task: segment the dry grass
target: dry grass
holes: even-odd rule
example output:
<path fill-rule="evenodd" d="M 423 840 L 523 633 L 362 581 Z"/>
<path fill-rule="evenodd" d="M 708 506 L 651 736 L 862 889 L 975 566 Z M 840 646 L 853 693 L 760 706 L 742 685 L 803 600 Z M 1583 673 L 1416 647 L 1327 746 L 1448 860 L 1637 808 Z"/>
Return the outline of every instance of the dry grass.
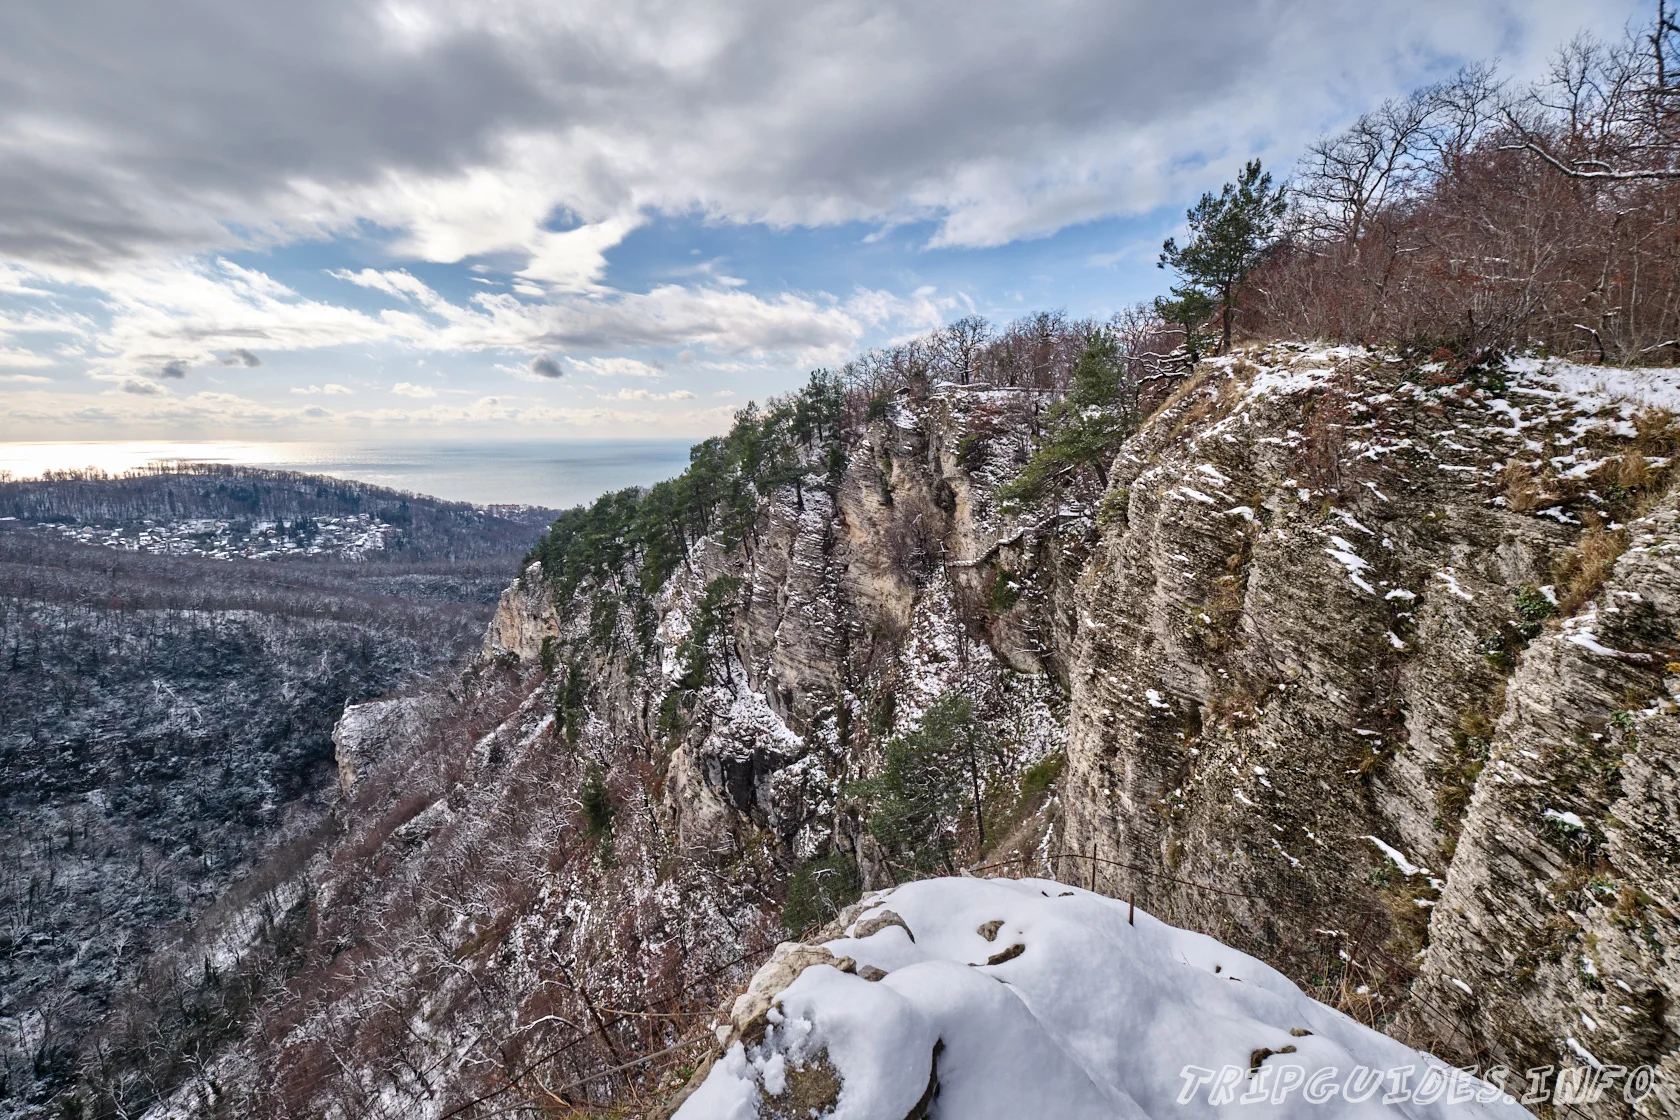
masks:
<path fill-rule="evenodd" d="M 1591 526 L 1579 539 L 1576 545 L 1561 556 L 1553 572 L 1560 616 L 1567 617 L 1575 613 L 1596 595 L 1609 577 L 1616 561 L 1629 545 L 1625 530 L 1608 531 L 1601 522 Z"/>
<path fill-rule="evenodd" d="M 1649 488 L 1654 480 L 1654 475 L 1648 459 L 1637 451 L 1620 456 L 1616 463 L 1615 478 L 1616 484 L 1629 491 L 1643 491 Z"/>
<path fill-rule="evenodd" d="M 1508 508 L 1517 513 L 1530 513 L 1539 506 L 1540 493 L 1533 464 L 1514 458 L 1507 463 L 1502 475 L 1503 492 Z"/>

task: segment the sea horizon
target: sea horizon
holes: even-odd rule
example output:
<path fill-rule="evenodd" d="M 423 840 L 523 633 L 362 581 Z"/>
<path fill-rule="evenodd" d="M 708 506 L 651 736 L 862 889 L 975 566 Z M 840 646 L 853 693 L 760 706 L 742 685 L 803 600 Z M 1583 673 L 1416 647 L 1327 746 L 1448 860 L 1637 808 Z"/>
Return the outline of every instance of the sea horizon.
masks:
<path fill-rule="evenodd" d="M 216 463 L 302 472 L 361 482 L 440 499 L 478 504 L 520 504 L 562 509 L 590 501 L 605 492 L 673 477 L 686 468 L 691 438 L 658 439 L 396 440 L 328 441 L 182 440 L 0 441 L 0 479 L 27 480 L 49 471 L 95 469 L 114 475 L 160 462 Z"/>

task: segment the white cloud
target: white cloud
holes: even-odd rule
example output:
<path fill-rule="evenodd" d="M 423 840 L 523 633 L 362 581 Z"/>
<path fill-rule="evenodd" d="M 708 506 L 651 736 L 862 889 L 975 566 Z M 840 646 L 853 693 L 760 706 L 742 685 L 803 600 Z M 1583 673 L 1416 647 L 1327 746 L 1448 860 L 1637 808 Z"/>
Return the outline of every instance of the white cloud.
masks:
<path fill-rule="evenodd" d="M 237 434 L 268 438 L 303 428 L 323 434 L 416 431 L 453 433 L 471 429 L 497 435 L 522 426 L 600 435 L 628 432 L 689 436 L 711 431 L 728 422 L 729 410 L 716 408 L 682 411 L 618 408 L 608 402 L 586 407 L 555 406 L 506 396 L 483 396 L 469 402 L 431 402 L 409 407 L 383 407 L 335 412 L 317 406 L 286 407 L 226 393 L 206 392 L 175 396 L 152 381 L 137 381 L 135 395 L 118 391 L 92 398 L 25 388 L 7 393 L 7 407 L 0 411 L 0 439 L 39 439 L 44 431 L 66 436 L 97 427 L 108 438 L 167 438 L 194 433 L 224 437 Z"/>
<path fill-rule="evenodd" d="M 580 359 L 568 359 L 568 363 L 576 373 L 610 377 L 658 378 L 663 376 L 663 370 L 656 365 L 627 357 L 592 357 Z"/>
<path fill-rule="evenodd" d="M 313 365 L 313 377 L 386 377 L 414 356 L 485 354 L 553 400 L 590 393 L 571 376 L 650 380 L 662 376 L 655 354 L 755 393 L 740 376 L 839 362 L 866 340 L 910 337 L 967 307 L 940 292 L 754 290 L 727 250 L 641 290 L 615 288 L 608 256 L 671 221 L 799 226 L 859 221 L 880 229 L 927 221 L 933 246 L 982 246 L 1042 235 L 1102 216 L 1139 213 L 1216 184 L 1251 153 L 1284 162 L 1313 134 L 1462 60 L 1500 54 L 1519 75 L 1586 21 L 1611 32 L 1637 10 L 1633 0 L 1378 0 L 1362 6 L 1324 0 L 1202 9 L 1129 0 L 1027 6 L 979 0 L 960 11 L 893 0 L 836 0 L 820 5 L 702 0 L 675 6 L 648 0 L 515 0 L 492 6 L 425 0 L 227 6 L 215 20 L 192 18 L 185 0 L 162 0 L 146 23 L 122 0 L 88 0 L 88 5 L 0 5 L 0 367 L 74 366 L 113 391 L 97 407 L 155 408 L 144 422 L 349 423 L 330 413 L 212 401 L 191 391 L 220 370 L 232 385 L 251 385 L 260 352 L 353 351 L 367 366 Z M 342 237 L 372 243 L 388 266 L 334 270 L 320 285 L 216 255 Z M 480 283 L 431 286 L 425 264 L 466 261 Z M 364 423 L 430 423 L 417 413 L 356 412 Z M 262 386 L 291 406 L 282 372 L 264 367 Z M 349 394 L 331 382 L 292 389 L 300 397 Z M 401 381 L 392 393 L 422 401 L 438 391 Z M 638 401 L 693 399 L 649 390 Z"/>
<path fill-rule="evenodd" d="M 531 253 L 529 264 L 517 274 L 528 280 L 545 283 L 555 290 L 570 292 L 587 291 L 594 288 L 607 266 L 605 252 L 618 245 L 640 220 L 620 217 L 560 232 L 542 230 L 528 237 L 513 242 L 502 248 L 528 248 Z"/>
<path fill-rule="evenodd" d="M 50 378 L 25 374 L 0 374 L 0 383 L 17 384 L 49 384 L 53 382 Z"/>
<path fill-rule="evenodd" d="M 0 346 L 0 367 L 37 367 L 54 365 L 53 359 L 49 357 L 29 351 L 9 348 Z"/>
<path fill-rule="evenodd" d="M 663 372 L 653 362 L 601 352 L 680 347 L 726 356 L 810 366 L 844 360 L 870 331 L 886 326 L 911 334 L 937 324 L 952 303 L 923 289 L 907 297 L 862 288 L 846 298 L 789 292 L 763 296 L 736 288 L 659 285 L 646 292 L 557 293 L 536 304 L 507 293 L 476 291 L 466 302 L 454 303 L 405 270 L 338 271 L 335 278 L 393 299 L 400 306 L 368 312 L 303 295 L 263 272 L 217 258 L 146 266 L 108 277 L 104 300 L 111 316 L 106 326 L 76 320 L 94 355 L 88 369 L 96 379 L 118 382 L 134 376 L 186 378 L 196 366 L 227 366 L 227 355 L 254 347 L 277 352 L 384 343 L 443 353 L 506 351 L 542 357 L 554 352 L 583 355 L 564 359 L 570 371 L 608 377 L 658 377 Z M 33 365 L 53 363 L 21 350 Z"/>
<path fill-rule="evenodd" d="M 662 394 L 639 388 L 622 388 L 606 399 L 645 401 L 675 401 L 695 399 L 696 395 L 690 391 L 681 389 Z"/>
<path fill-rule="evenodd" d="M 438 302 L 438 296 L 431 288 L 404 270 L 392 270 L 384 271 L 365 268 L 355 272 L 348 270 L 330 270 L 329 275 L 355 285 L 383 292 L 407 301 L 415 301 L 427 306 Z"/>
<path fill-rule="evenodd" d="M 349 395 L 353 393 L 351 389 L 340 384 L 330 382 L 323 385 L 294 386 L 290 390 L 291 394 L 302 395 Z"/>
<path fill-rule="evenodd" d="M 440 262 L 499 252 L 522 257 L 523 289 L 581 291 L 600 283 L 603 254 L 652 213 L 784 225 L 933 220 L 937 245 L 984 245 L 1041 234 L 1107 214 L 1140 212 L 1216 179 L 1252 151 L 1289 155 L 1315 131 L 1460 61 L 1499 54 L 1519 73 L 1585 23 L 1612 32 L 1647 8 L 1630 0 L 1393 0 L 1206 7 L 1088 0 L 1041 6 L 978 0 L 960 10 L 899 0 L 838 0 L 818 6 L 761 0 L 589 0 L 463 5 L 450 0 L 359 0 L 304 6 L 243 5 L 212 20 L 190 18 L 184 0 L 151 9 L 172 34 L 161 38 L 120 0 L 90 0 L 92 5 L 0 7 L 0 72 L 9 76 L 0 134 L 0 256 L 91 276 L 150 257 L 380 229 L 394 231 L 393 256 Z M 554 232 L 557 213 L 577 224 Z"/>

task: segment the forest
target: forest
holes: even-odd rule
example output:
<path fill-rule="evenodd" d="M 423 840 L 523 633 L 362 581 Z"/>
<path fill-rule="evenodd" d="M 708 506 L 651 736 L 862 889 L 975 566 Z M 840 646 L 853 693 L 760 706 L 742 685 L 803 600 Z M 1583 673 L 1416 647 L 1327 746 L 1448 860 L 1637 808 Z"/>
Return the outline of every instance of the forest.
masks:
<path fill-rule="evenodd" d="M 49 1090 L 73 1075 L 81 1038 L 142 971 L 148 955 L 272 853 L 319 828 L 334 773 L 331 729 L 345 705 L 420 684 L 474 651 L 509 571 L 551 511 L 487 511 L 330 479 L 239 469 L 157 469 L 116 478 L 77 473 L 0 486 L 0 647 L 0 1097 Z M 321 556 L 266 562 L 151 553 L 70 540 L 51 530 L 67 525 L 168 525 L 185 519 L 334 517 L 368 508 L 401 528 L 399 545 L 369 558 Z"/>

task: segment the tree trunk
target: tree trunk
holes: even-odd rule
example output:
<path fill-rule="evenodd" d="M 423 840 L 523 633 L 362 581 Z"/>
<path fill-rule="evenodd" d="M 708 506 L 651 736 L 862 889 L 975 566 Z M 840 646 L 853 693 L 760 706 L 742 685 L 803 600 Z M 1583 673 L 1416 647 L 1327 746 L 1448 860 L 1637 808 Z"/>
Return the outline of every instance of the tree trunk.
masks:
<path fill-rule="evenodd" d="M 1228 284 L 1224 290 L 1222 302 L 1222 335 L 1219 353 L 1223 356 L 1229 352 L 1231 342 L 1233 319 L 1232 294 L 1231 288 Z"/>

